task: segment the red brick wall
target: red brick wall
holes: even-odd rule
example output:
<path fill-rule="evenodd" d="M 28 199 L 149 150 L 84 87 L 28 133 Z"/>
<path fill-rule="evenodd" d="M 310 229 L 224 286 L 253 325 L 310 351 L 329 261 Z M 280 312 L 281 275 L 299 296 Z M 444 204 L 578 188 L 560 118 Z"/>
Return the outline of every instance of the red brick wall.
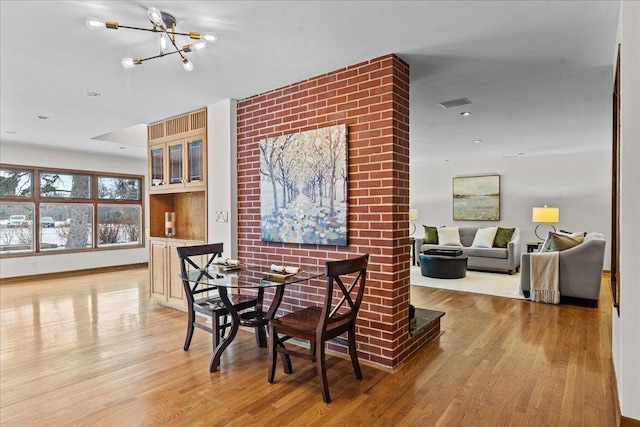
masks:
<path fill-rule="evenodd" d="M 387 55 L 239 101 L 238 106 L 238 254 L 241 259 L 262 258 L 274 263 L 297 264 L 314 264 L 331 259 L 343 259 L 352 254 L 370 253 L 366 292 L 358 321 L 358 351 L 361 359 L 391 367 L 396 365 L 420 345 L 422 336 L 410 337 L 408 333 L 409 275 L 408 227 L 409 171 L 409 66 L 395 55 Z M 261 139 L 345 123 L 348 129 L 349 205 L 349 246 L 345 247 L 261 242 L 260 228 L 260 161 L 258 144 Z M 319 281 L 311 284 L 288 288 L 281 310 L 289 311 L 319 302 L 325 282 Z M 332 350 L 345 351 L 338 346 L 332 345 Z"/>

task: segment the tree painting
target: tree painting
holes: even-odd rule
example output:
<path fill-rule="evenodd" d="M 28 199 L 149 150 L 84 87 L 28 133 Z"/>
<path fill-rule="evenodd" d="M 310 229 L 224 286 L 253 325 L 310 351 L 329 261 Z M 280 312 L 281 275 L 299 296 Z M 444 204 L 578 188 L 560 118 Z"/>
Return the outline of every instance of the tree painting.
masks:
<path fill-rule="evenodd" d="M 347 246 L 347 125 L 337 125 L 330 127 L 264 139 L 259 142 L 260 153 L 261 227 L 262 240 L 268 242 L 277 242 Z"/>

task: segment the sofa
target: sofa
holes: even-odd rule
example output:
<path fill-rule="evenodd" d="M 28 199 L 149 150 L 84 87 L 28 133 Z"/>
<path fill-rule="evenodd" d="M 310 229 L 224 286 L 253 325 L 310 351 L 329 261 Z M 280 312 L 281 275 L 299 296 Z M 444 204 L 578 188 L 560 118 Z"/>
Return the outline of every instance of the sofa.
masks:
<path fill-rule="evenodd" d="M 476 233 L 481 227 L 458 227 L 461 246 L 453 246 L 425 243 L 425 237 L 415 238 L 414 252 L 417 248 L 417 253 L 422 253 L 427 250 L 432 249 L 461 249 L 468 258 L 467 265 L 467 269 L 472 270 L 476 270 L 500 272 L 511 274 L 519 270 L 521 257 L 521 253 L 520 228 L 515 228 L 511 239 L 505 248 L 495 247 L 472 247 Z"/>
<path fill-rule="evenodd" d="M 597 307 L 600 292 L 602 277 L 606 242 L 603 233 L 589 232 L 584 237 L 582 243 L 567 249 L 559 251 L 558 274 L 558 280 L 561 302 L 573 302 L 593 307 Z M 531 254 L 526 253 L 522 255 L 521 268 L 521 289 L 525 298 L 529 298 L 531 287 L 530 282 Z"/>

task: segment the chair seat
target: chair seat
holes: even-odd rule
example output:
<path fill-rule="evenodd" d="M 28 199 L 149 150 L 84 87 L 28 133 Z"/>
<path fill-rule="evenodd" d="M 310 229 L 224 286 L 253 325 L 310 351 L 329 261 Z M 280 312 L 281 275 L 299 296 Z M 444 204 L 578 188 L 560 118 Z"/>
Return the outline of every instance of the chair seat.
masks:
<path fill-rule="evenodd" d="M 311 335 L 315 335 L 317 327 L 320 321 L 322 310 L 320 307 L 307 307 L 307 308 L 281 316 L 270 321 L 277 326 L 279 331 L 286 333 L 288 328 Z M 350 323 L 350 319 L 347 318 L 340 321 L 327 324 L 327 336 L 332 337 L 344 332 L 347 329 L 343 328 Z"/>
<path fill-rule="evenodd" d="M 297 330 L 315 331 L 319 321 L 321 313 L 321 309 L 318 307 L 307 307 L 307 308 L 281 316 L 281 317 L 271 320 L 272 324 L 288 327 L 293 327 Z"/>

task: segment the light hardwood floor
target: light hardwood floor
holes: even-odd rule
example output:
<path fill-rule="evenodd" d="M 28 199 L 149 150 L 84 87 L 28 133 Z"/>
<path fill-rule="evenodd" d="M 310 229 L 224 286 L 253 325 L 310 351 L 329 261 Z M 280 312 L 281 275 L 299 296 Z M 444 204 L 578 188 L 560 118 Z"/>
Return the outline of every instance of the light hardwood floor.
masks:
<path fill-rule="evenodd" d="M 256 348 L 253 333 L 242 330 L 223 356 L 219 373 L 208 373 L 211 344 L 210 335 L 197 329 L 189 352 L 182 351 L 186 325 L 185 313 L 157 306 L 148 299 L 148 270 L 131 270 L 0 286 L 1 366 L 0 425 L 9 426 L 258 425 L 471 426 L 616 426 L 616 414 L 611 371 L 611 304 L 609 289 L 603 283 L 599 309 L 539 304 L 519 300 L 412 286 L 411 299 L 416 306 L 447 312 L 442 319 L 443 334 L 392 371 L 363 364 L 363 381 L 356 381 L 349 360 L 330 355 L 327 362 L 332 404 L 323 404 L 314 365 L 298 358 L 293 360 L 294 374 L 287 377 L 278 364 L 275 384 L 267 384 L 267 350 Z"/>

